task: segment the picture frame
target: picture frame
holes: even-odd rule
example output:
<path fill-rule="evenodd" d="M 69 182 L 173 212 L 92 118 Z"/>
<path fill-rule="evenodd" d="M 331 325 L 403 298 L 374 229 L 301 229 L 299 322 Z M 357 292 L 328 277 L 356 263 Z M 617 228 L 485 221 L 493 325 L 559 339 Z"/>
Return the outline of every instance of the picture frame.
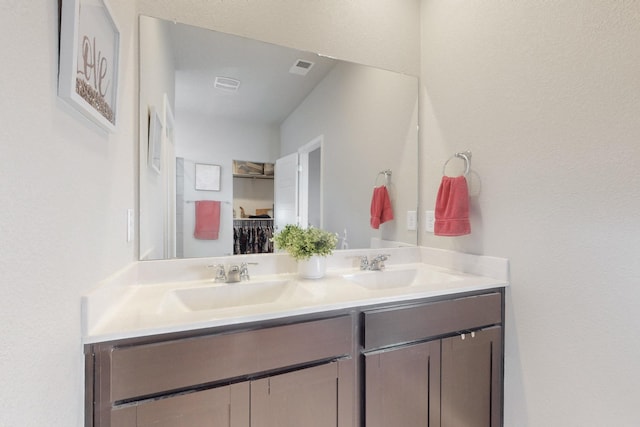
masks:
<path fill-rule="evenodd" d="M 148 149 L 148 166 L 159 174 L 161 173 L 162 157 L 162 148 L 164 127 L 158 111 L 155 107 L 151 107 L 149 111 L 149 129 L 148 136 L 149 134 Z"/>
<path fill-rule="evenodd" d="M 220 191 L 220 184 L 221 166 L 209 164 L 201 164 L 195 163 L 195 190 L 214 191 Z"/>
<path fill-rule="evenodd" d="M 115 132 L 117 123 L 117 109 L 119 74 L 120 32 L 106 0 L 61 0 L 60 48 L 58 85 L 58 96 L 102 128 L 110 132 Z"/>

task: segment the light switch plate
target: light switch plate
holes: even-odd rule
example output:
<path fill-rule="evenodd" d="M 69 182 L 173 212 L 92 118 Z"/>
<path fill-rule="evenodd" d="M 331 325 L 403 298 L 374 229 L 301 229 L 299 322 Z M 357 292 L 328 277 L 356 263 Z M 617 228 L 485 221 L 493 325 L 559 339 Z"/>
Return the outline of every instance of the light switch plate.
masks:
<path fill-rule="evenodd" d="M 407 211 L 407 230 L 412 231 L 416 230 L 417 228 L 417 211 Z"/>
<path fill-rule="evenodd" d="M 430 211 L 425 211 L 425 232 L 428 232 L 433 233 L 434 231 L 435 215 L 435 211 L 428 210 Z"/>

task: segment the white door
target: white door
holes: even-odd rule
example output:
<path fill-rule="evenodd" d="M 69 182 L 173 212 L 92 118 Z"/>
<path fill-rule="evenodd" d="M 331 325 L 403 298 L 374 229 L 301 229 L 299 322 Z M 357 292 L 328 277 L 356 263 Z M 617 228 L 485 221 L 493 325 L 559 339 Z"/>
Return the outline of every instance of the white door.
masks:
<path fill-rule="evenodd" d="M 281 230 L 286 224 L 298 224 L 298 153 L 293 153 L 276 160 L 274 178 L 274 221 L 276 230 Z"/>

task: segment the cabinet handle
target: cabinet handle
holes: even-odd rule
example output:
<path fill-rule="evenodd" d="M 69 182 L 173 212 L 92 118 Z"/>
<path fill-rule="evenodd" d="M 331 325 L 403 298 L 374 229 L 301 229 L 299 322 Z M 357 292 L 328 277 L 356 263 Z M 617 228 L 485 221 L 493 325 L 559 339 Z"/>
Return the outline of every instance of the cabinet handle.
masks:
<path fill-rule="evenodd" d="M 462 340 L 465 340 L 466 336 L 466 333 L 461 333 L 460 335 Z M 470 332 L 471 338 L 475 338 L 475 331 L 472 331 Z"/>

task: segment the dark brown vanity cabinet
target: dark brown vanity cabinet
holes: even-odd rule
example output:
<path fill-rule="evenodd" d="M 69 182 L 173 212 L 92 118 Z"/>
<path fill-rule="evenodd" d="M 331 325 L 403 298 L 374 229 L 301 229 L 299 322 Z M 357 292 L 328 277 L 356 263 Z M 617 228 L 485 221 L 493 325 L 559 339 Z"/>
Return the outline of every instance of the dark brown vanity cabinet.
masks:
<path fill-rule="evenodd" d="M 434 425 L 436 413 L 433 409 L 439 405 L 435 400 L 440 382 L 440 345 L 439 341 L 428 342 L 395 348 L 388 350 L 369 353 L 365 355 L 365 422 L 367 427 L 398 426 L 429 426 Z"/>
<path fill-rule="evenodd" d="M 162 427 L 208 427 L 212 426 L 235 427 L 329 427 L 338 426 L 339 397 L 338 386 L 338 362 L 329 362 L 321 365 L 302 369 L 286 373 L 185 394 L 170 395 L 164 398 L 138 402 L 134 405 L 115 408 L 111 414 L 111 426 Z"/>
<path fill-rule="evenodd" d="M 503 295 L 502 289 L 477 293 L 428 299 L 410 303 L 381 304 L 374 308 L 348 309 L 322 318 L 318 315 L 274 320 L 267 325 L 242 325 L 93 344 L 86 347 L 87 367 L 87 427 L 189 427 L 210 426 L 241 427 L 425 427 L 498 427 L 502 425 Z"/>
<path fill-rule="evenodd" d="M 111 413 L 110 425 L 126 427 L 173 427 L 178 426 L 201 427 L 217 426 L 238 427 L 249 427 L 249 396 L 250 386 L 248 382 L 236 384 L 184 394 L 178 394 L 159 399 L 138 402 L 132 405 L 124 405 L 114 408 Z"/>
<path fill-rule="evenodd" d="M 86 425 L 100 427 L 188 427 L 211 426 L 240 427 L 352 427 L 357 392 L 354 353 L 355 314 L 349 314 L 336 317 L 250 330 L 218 332 L 207 335 L 169 336 L 163 340 L 144 339 L 91 345 L 92 373 L 88 391 L 93 397 L 92 410 L 87 411 Z"/>
<path fill-rule="evenodd" d="M 322 365 L 258 380 L 251 383 L 251 427 L 324 427 L 344 425 L 338 421 L 339 404 L 340 394 L 337 386 L 340 379 L 337 362 Z"/>
<path fill-rule="evenodd" d="M 461 336 L 448 338 L 441 341 L 441 368 L 440 411 L 441 423 L 434 425 L 443 426 L 498 427 L 502 425 L 502 329 L 499 325 L 494 327 L 479 330 L 474 333 L 466 333 L 464 340 Z"/>
<path fill-rule="evenodd" d="M 364 426 L 369 427 L 386 427 L 390 425 L 444 427 L 498 427 L 502 425 L 502 387 L 503 369 L 502 328 L 503 310 L 502 293 L 497 292 L 424 304 L 386 308 L 364 312 Z"/>

